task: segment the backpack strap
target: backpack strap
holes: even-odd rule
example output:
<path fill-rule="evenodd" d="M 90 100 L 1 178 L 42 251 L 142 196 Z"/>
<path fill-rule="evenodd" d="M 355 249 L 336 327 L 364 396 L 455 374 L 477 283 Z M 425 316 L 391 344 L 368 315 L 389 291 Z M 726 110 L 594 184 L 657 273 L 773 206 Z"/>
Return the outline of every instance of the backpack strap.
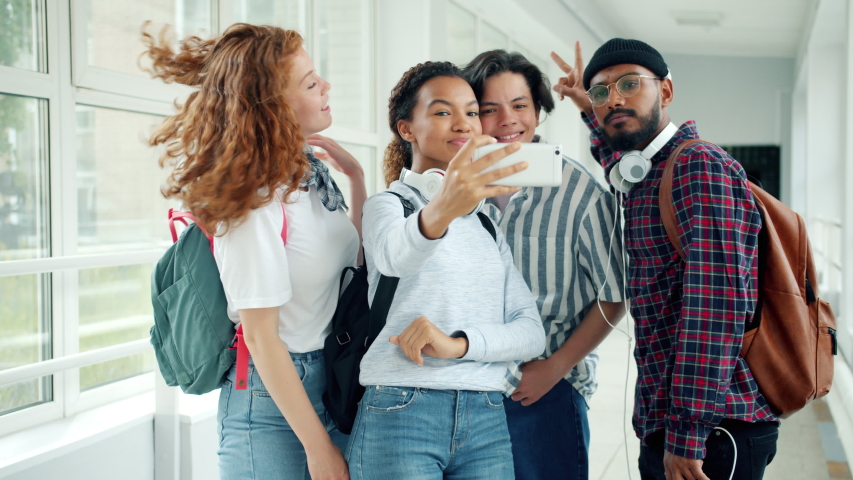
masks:
<path fill-rule="evenodd" d="M 686 258 L 678 234 L 677 221 L 672 198 L 672 188 L 675 162 L 685 148 L 693 144 L 702 142 L 698 139 L 690 139 L 680 144 L 667 158 L 659 189 L 659 207 L 661 219 L 671 243 L 681 258 L 686 262 Z"/>
<path fill-rule="evenodd" d="M 489 233 L 495 242 L 497 242 L 496 231 L 494 225 L 487 215 L 482 212 L 478 212 L 477 215 L 480 221 L 483 226 Z"/>
<path fill-rule="evenodd" d="M 387 316 L 394 298 L 399 281 L 399 277 L 392 277 L 381 274 L 370 310 L 369 323 L 367 335 L 365 339 L 365 346 L 369 346 L 372 342 L 379 334 L 386 324 Z M 399 194 L 391 191 L 385 192 L 395 196 L 399 199 L 403 206 L 404 210 L 404 218 L 409 217 L 415 210 L 412 203 Z"/>
<path fill-rule="evenodd" d="M 236 362 L 235 381 L 234 385 L 236 390 L 246 390 L 248 381 L 248 371 L 249 351 L 244 339 L 243 328 L 242 322 L 240 323 L 237 328 L 234 338 L 234 342 L 237 347 L 232 346 L 231 349 L 237 349 Z"/>

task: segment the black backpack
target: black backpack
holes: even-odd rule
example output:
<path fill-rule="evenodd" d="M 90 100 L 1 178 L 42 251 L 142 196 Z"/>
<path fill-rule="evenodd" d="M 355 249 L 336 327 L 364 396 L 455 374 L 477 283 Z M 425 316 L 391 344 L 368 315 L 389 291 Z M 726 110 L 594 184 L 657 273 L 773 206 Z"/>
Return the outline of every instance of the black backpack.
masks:
<path fill-rule="evenodd" d="M 385 325 L 387 316 L 400 278 L 381 275 L 373 301 L 372 309 L 368 303 L 368 275 L 366 263 L 358 268 L 346 267 L 342 273 L 340 281 L 342 286 L 347 273 L 352 272 L 353 276 L 347 287 L 342 291 L 332 322 L 332 330 L 325 341 L 324 350 L 327 386 L 322 399 L 325 407 L 340 431 L 345 434 L 350 434 L 357 414 L 358 403 L 364 394 L 365 388 L 359 383 L 360 365 L 362 359 Z M 490 219 L 483 212 L 478 212 L 478 218 L 496 242 L 496 230 Z M 407 217 L 414 212 L 414 206 L 399 194 L 388 191 L 400 199 L 404 208 L 404 216 Z"/>

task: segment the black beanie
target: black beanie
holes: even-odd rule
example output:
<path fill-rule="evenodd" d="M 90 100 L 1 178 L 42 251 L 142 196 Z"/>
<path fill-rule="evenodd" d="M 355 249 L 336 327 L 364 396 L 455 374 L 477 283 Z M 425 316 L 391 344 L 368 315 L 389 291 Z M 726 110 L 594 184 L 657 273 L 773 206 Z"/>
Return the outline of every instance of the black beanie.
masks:
<path fill-rule="evenodd" d="M 668 67 L 659 52 L 648 44 L 638 40 L 617 38 L 613 38 L 602 45 L 594 54 L 584 72 L 583 83 L 586 90 L 590 88 L 591 79 L 602 70 L 615 65 L 626 64 L 635 64 L 645 67 L 661 78 L 666 77 L 669 72 Z"/>

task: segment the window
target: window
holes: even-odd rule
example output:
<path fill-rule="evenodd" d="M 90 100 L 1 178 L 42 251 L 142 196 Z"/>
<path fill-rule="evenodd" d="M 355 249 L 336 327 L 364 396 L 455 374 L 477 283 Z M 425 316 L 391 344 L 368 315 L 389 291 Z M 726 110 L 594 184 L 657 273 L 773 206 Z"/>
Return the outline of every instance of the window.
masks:
<path fill-rule="evenodd" d="M 194 34 L 208 39 L 235 22 L 274 24 L 300 31 L 319 70 L 332 84 L 334 126 L 324 133 L 337 140 L 361 161 L 372 193 L 378 142 L 376 127 L 374 0 L 232 0 L 223 4 L 213 0 L 169 0 L 50 2 L 42 0 L 0 0 L 0 328 L 5 333 L 0 340 L 0 435 L 153 388 L 152 372 L 157 366 L 146 338 L 153 321 L 149 279 L 154 264 L 171 241 L 165 221 L 168 208 L 178 206 L 159 192 L 170 171 L 159 168 L 159 152 L 146 145 L 149 135 L 192 89 L 152 79 L 143 69 L 141 31 L 144 20 L 152 20 L 149 32 L 157 34 L 164 25 L 170 25 L 175 39 Z M 334 171 L 346 195 L 349 184 Z"/>
<path fill-rule="evenodd" d="M 307 21 L 309 17 L 308 12 L 308 0 L 233 0 L 233 16 L 234 22 L 240 22 L 252 24 L 268 24 L 277 26 L 287 29 L 296 30 L 302 34 L 306 43 L 306 50 L 311 51 L 311 39 L 308 35 Z"/>
<path fill-rule="evenodd" d="M 0 0 L 0 32 L 4 32 L 0 37 L 0 65 L 39 72 L 46 72 L 45 44 L 43 40 L 44 24 L 44 9 L 41 0 Z"/>
<path fill-rule="evenodd" d="M 88 65 L 104 69 L 146 78 L 150 75 L 141 69 L 138 62 L 144 67 L 151 65 L 139 57 L 144 49 L 139 37 L 143 21 L 148 20 L 152 21 L 152 29 L 157 31 L 165 25 L 170 25 L 176 38 L 183 38 L 189 35 L 197 35 L 207 39 L 211 34 L 211 3 L 207 0 L 145 0 L 129 2 L 119 2 L 112 0 L 86 0 L 87 46 Z"/>
<path fill-rule="evenodd" d="M 453 2 L 448 2 L 447 7 L 447 54 L 448 60 L 457 65 L 464 66 L 474 58 L 479 51 L 477 47 L 477 17 L 473 14 Z"/>
<path fill-rule="evenodd" d="M 506 32 L 483 19 L 481 15 L 473 13 L 467 9 L 466 4 L 458 0 L 448 0 L 446 4 L 447 8 L 446 19 L 447 32 L 446 49 L 448 60 L 460 67 L 466 66 L 474 57 L 483 52 L 498 49 L 520 53 L 537 66 L 544 72 L 548 72 L 549 65 L 540 58 L 532 54 L 531 50 L 527 48 Z"/>
<path fill-rule="evenodd" d="M 0 261 L 18 261 L 48 257 L 50 253 L 49 232 L 49 201 L 45 129 L 47 100 L 0 94 Z M 51 310 L 50 305 L 51 287 L 50 274 L 28 274 L 0 277 L 0 328 L 6 333 L 0 341 L 0 370 L 33 363 L 51 358 Z M 0 414 L 52 400 L 51 377 L 43 377 L 0 387 Z"/>
<path fill-rule="evenodd" d="M 374 86 L 373 46 L 372 2 L 356 2 L 349 0 L 318 0 L 318 48 L 314 59 L 320 74 L 333 86 L 329 93 L 335 126 L 364 131 L 375 131 L 375 104 L 372 93 Z"/>

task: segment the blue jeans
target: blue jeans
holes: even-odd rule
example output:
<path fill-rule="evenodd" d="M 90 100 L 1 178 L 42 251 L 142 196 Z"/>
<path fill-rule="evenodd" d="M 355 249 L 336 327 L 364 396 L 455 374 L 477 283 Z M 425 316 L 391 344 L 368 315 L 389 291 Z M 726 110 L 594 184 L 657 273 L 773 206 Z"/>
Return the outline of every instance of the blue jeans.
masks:
<path fill-rule="evenodd" d="M 532 405 L 525 407 L 519 402 L 508 400 L 505 405 L 508 425 L 511 438 L 516 478 L 520 480 L 550 480 L 554 479 L 575 480 L 587 480 L 589 476 L 589 440 L 590 436 L 586 404 L 581 394 L 563 378 L 551 390 Z"/>
<path fill-rule="evenodd" d="M 439 390 L 405 387 L 368 386 L 361 402 L 346 454 L 351 480 L 437 480 L 442 479 L 467 480 L 514 480 L 511 445 L 504 412 L 503 393 L 493 392 Z"/>
<path fill-rule="evenodd" d="M 264 386 L 254 364 L 250 359 L 248 375 L 248 388 L 244 390 L 235 390 L 232 385 L 235 375 L 235 366 L 229 372 L 228 381 L 221 389 L 217 419 L 220 433 L 219 458 L 220 478 L 231 480 L 258 479 L 268 480 L 279 479 L 301 479 L 310 480 L 304 448 L 290 427 Z M 290 354 L 298 374 L 319 418 L 325 425 L 334 443 L 343 451 L 349 437 L 338 431 L 323 405 L 322 395 L 326 387 L 324 359 L 322 349 L 312 352 L 299 354 L 295 353 Z"/>

